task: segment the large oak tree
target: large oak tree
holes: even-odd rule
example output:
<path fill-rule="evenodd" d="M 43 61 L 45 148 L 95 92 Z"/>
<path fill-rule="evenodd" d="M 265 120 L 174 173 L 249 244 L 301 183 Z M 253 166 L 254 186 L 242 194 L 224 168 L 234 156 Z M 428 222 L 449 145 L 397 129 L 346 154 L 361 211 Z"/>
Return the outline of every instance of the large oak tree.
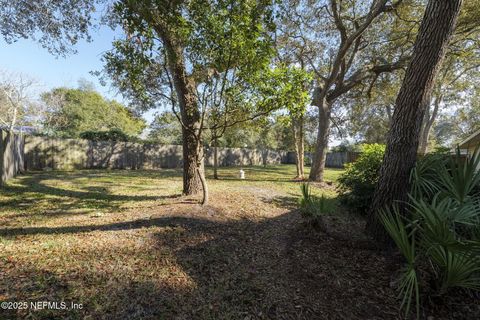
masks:
<path fill-rule="evenodd" d="M 400 40 L 391 41 L 392 26 L 402 22 L 395 15 L 403 1 L 376 0 L 372 1 L 349 1 L 327 0 L 315 2 L 290 0 L 285 2 L 280 6 L 282 14 L 279 36 L 285 39 L 281 42 L 280 54 L 292 55 L 302 59 L 306 64 L 307 68 L 314 73 L 315 81 L 312 92 L 312 103 L 318 109 L 318 131 L 312 166 L 309 179 L 322 182 L 331 128 L 332 115 L 334 107 L 341 97 L 356 87 L 376 80 L 381 74 L 395 71 L 404 67 L 408 52 L 402 50 L 401 42 L 408 42 L 409 32 L 397 34 Z"/>

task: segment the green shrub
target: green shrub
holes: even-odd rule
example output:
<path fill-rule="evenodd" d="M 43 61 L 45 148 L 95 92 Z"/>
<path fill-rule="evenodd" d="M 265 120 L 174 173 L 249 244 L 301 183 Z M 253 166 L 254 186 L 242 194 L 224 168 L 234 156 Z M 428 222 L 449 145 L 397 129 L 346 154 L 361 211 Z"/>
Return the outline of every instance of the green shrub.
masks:
<path fill-rule="evenodd" d="M 330 204 L 323 194 L 319 197 L 313 196 L 311 193 L 310 186 L 307 182 L 301 185 L 301 191 L 302 195 L 299 201 L 300 212 L 304 218 L 308 220 L 310 223 L 314 224 L 318 223 L 318 219 L 323 215 L 333 212 Z"/>
<path fill-rule="evenodd" d="M 129 136 L 125 134 L 122 130 L 118 129 L 112 129 L 108 131 L 87 131 L 83 132 L 80 134 L 80 138 L 93 141 L 130 141 Z"/>
<path fill-rule="evenodd" d="M 411 179 L 412 184 L 411 203 L 407 212 L 401 212 L 395 207 L 380 214 L 381 220 L 387 231 L 407 261 L 407 265 L 402 277 L 399 288 L 403 307 L 407 315 L 414 297 L 416 303 L 418 319 L 420 303 L 420 284 L 426 284 L 428 281 L 421 281 L 420 277 L 425 274 L 424 269 L 419 273 L 419 266 L 427 266 L 427 275 L 435 281 L 433 288 L 438 295 L 445 294 L 451 287 L 480 290 L 480 196 L 476 190 L 480 184 L 480 171 L 475 170 L 480 163 L 480 154 L 478 150 L 471 159 L 463 159 L 458 152 L 456 157 L 434 156 L 422 159 L 418 162 Z"/>
<path fill-rule="evenodd" d="M 383 158 L 386 146 L 378 144 L 365 144 L 360 147 L 362 152 L 358 159 L 354 162 L 346 165 L 346 171 L 338 178 L 339 186 L 340 200 L 344 205 L 361 214 L 366 214 L 367 211 L 371 203 L 376 184 L 378 180 L 378 174 Z"/>
<path fill-rule="evenodd" d="M 355 144 L 351 144 L 348 142 L 343 142 L 339 145 L 334 147 L 332 147 L 330 151 L 333 152 L 361 152 L 361 145 Z"/>
<path fill-rule="evenodd" d="M 411 172 L 409 180 L 411 189 L 410 194 L 416 198 L 424 198 L 433 199 L 433 196 L 440 191 L 440 177 L 438 172 L 443 171 L 448 162 L 453 158 L 449 151 L 441 150 L 436 150 L 435 152 L 424 155 L 420 155 L 417 160 L 415 166 Z"/>

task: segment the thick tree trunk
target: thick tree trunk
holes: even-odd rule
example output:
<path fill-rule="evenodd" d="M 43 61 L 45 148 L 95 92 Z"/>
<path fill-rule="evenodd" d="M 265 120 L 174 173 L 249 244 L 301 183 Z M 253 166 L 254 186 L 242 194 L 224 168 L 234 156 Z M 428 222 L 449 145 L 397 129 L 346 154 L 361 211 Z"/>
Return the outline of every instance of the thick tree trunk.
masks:
<path fill-rule="evenodd" d="M 193 134 L 184 129 L 182 130 L 183 134 L 183 194 L 188 195 L 192 195 L 200 193 L 202 191 L 202 187 L 200 177 L 198 173 L 197 174 L 197 169 L 201 167 L 203 163 L 203 151 L 197 152 L 198 149 L 202 150 L 202 147 L 199 148 L 198 142 Z M 199 173 L 203 175 L 203 170 Z"/>
<path fill-rule="evenodd" d="M 297 179 L 304 179 L 304 119 L 303 115 L 298 117 L 293 117 L 292 122 L 292 126 L 294 137 L 295 150 Z"/>
<path fill-rule="evenodd" d="M 213 161 L 214 179 L 218 179 L 218 138 L 215 137 L 213 140 L 214 153 L 213 158 L 214 158 Z"/>
<path fill-rule="evenodd" d="M 187 75 L 186 68 L 183 57 L 183 51 L 182 47 L 167 37 L 163 37 L 164 43 L 167 50 L 168 64 L 173 80 L 175 91 L 177 95 L 182 124 L 183 156 L 183 193 L 186 195 L 198 194 L 202 189 L 200 175 L 204 174 L 203 169 L 197 175 L 197 168 L 203 164 L 203 150 L 201 138 L 200 117 L 200 113 L 195 94 L 195 81 Z"/>
<path fill-rule="evenodd" d="M 452 34 L 461 5 L 462 0 L 430 0 L 427 5 L 425 13 L 415 43 L 412 59 L 407 69 L 403 83 L 398 95 L 391 125 L 387 138 L 387 147 L 379 175 L 379 180 L 374 195 L 372 206 L 369 213 L 366 230 L 381 244 L 390 244 L 389 238 L 378 218 L 378 211 L 390 206 L 394 203 L 398 203 L 402 211 L 408 199 L 409 185 L 409 175 L 416 161 L 421 125 L 427 104 L 431 95 L 435 76 L 441 64 L 447 46 Z"/>
<path fill-rule="evenodd" d="M 309 175 L 309 179 L 313 181 L 323 182 L 326 158 L 328 147 L 331 113 L 331 104 L 327 102 L 325 98 L 321 98 L 316 104 L 319 111 L 318 115 L 319 119 L 319 125 L 317 137 L 316 147 L 313 159 L 311 170 Z"/>

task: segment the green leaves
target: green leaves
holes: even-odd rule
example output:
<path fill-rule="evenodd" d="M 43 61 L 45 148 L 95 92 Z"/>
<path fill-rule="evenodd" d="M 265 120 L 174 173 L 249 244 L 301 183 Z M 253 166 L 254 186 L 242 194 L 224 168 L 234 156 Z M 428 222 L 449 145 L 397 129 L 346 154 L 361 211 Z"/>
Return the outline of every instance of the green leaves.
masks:
<path fill-rule="evenodd" d="M 401 306 L 405 311 L 405 316 L 407 317 L 410 310 L 413 297 L 415 297 L 417 316 L 418 317 L 420 310 L 420 305 L 419 282 L 416 267 L 417 254 L 416 251 L 416 241 L 415 234 L 416 230 L 414 226 L 404 221 L 404 219 L 401 215 L 397 206 L 393 206 L 393 212 L 384 211 L 380 213 L 380 219 L 388 233 L 391 237 L 406 260 L 406 265 L 405 270 L 401 277 L 398 289 L 399 289 L 399 295 L 402 299 Z"/>
<path fill-rule="evenodd" d="M 110 129 L 119 129 L 127 135 L 132 136 L 140 134 L 143 130 L 145 126 L 145 121 L 141 118 L 137 117 L 130 109 L 115 101 L 109 101 L 104 98 L 98 93 L 92 90 L 57 88 L 50 92 L 43 94 L 42 98 L 46 104 L 50 106 L 52 113 L 46 120 L 45 127 L 57 135 L 69 137 L 79 137 L 80 133 L 87 131 L 106 131 Z"/>
<path fill-rule="evenodd" d="M 323 194 L 319 197 L 313 196 L 311 193 L 310 186 L 308 183 L 304 183 L 300 186 L 302 195 L 299 201 L 300 211 L 303 217 L 309 219 L 312 224 L 318 223 L 318 219 L 323 215 L 330 213 L 333 211 L 330 204 Z"/>
<path fill-rule="evenodd" d="M 418 268 L 419 264 L 430 267 L 430 272 L 436 281 L 436 289 L 439 294 L 445 294 L 449 288 L 456 287 L 476 290 L 480 290 L 480 240 L 478 236 L 480 232 L 480 198 L 476 189 L 480 187 L 480 179 L 477 169 L 480 161 L 478 149 L 471 158 L 463 158 L 458 151 L 456 156 L 446 155 L 434 155 L 421 159 L 411 176 L 412 190 L 408 212 L 400 212 L 397 207 L 380 214 L 381 221 L 407 262 L 406 268 L 400 281 L 399 290 L 402 297 L 402 304 L 407 316 L 414 294 L 416 298 L 417 310 L 417 318 L 419 315 L 419 275 Z"/>
<path fill-rule="evenodd" d="M 361 146 L 362 152 L 358 159 L 354 162 L 346 166 L 346 170 L 339 179 L 339 183 L 341 199 L 343 203 L 361 213 L 365 213 L 369 208 L 375 187 L 378 180 L 378 173 L 384 156 L 385 146 L 378 144 L 365 144 Z"/>
<path fill-rule="evenodd" d="M 270 0 L 253 1 L 213 0 L 163 1 L 148 0 L 144 1 L 123 0 L 117 2 L 113 15 L 125 31 L 125 38 L 115 42 L 113 50 L 104 55 L 105 72 L 126 98 L 141 111 L 158 108 L 163 108 L 167 105 L 178 108 L 186 92 L 178 88 L 186 87 L 195 100 L 193 104 L 203 116 L 199 133 L 209 132 L 218 138 L 223 135 L 226 128 L 267 113 L 278 107 L 279 95 L 283 97 L 278 75 L 269 68 L 273 54 L 272 23 L 272 4 Z"/>
<path fill-rule="evenodd" d="M 440 180 L 445 193 L 460 203 L 463 203 L 467 201 L 474 188 L 480 184 L 480 171 L 478 170 L 480 167 L 480 148 L 477 148 L 472 156 L 463 158 L 460 153 L 460 149 L 457 149 L 457 153 L 455 157 L 451 157 L 447 165 L 439 174 Z"/>
<path fill-rule="evenodd" d="M 438 193 L 440 189 L 438 172 L 443 169 L 447 159 L 445 154 L 428 154 L 418 159 L 415 166 L 410 175 L 411 193 L 415 198 L 427 197 L 431 198 L 434 194 Z"/>
<path fill-rule="evenodd" d="M 407 223 L 404 222 L 404 218 L 400 215 L 398 207 L 394 205 L 393 212 L 384 211 L 380 213 L 380 217 L 383 224 L 386 230 L 392 238 L 402 254 L 406 259 L 408 264 L 414 265 L 416 257 L 415 248 L 415 239 L 414 235 L 415 229 Z"/>
<path fill-rule="evenodd" d="M 21 38 L 31 38 L 38 41 L 43 47 L 48 49 L 50 53 L 57 55 L 62 56 L 75 51 L 71 47 L 76 44 L 79 39 L 85 38 L 90 41 L 89 29 L 92 25 L 96 5 L 102 2 L 101 0 L 66 0 L 60 1 L 40 0 L 32 1 L 18 0 L 14 1 L 4 0 L 0 0 L 0 25 L 2 37 L 7 43 L 11 43 Z"/>

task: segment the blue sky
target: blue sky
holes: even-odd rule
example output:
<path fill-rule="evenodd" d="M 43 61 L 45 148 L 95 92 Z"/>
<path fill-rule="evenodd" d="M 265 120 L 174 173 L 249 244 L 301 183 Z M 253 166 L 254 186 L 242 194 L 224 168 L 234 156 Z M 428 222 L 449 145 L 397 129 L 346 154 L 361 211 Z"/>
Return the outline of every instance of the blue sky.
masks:
<path fill-rule="evenodd" d="M 121 95 L 117 94 L 114 88 L 101 86 L 97 78 L 88 72 L 93 71 L 102 70 L 102 65 L 101 58 L 103 53 L 111 49 L 111 45 L 113 40 L 120 35 L 104 25 L 97 30 L 91 30 L 92 42 L 81 40 L 75 47 L 78 53 L 69 55 L 66 57 L 55 57 L 33 40 L 27 39 L 21 39 L 12 44 L 7 44 L 0 36 L 0 69 L 12 72 L 19 72 L 27 75 L 35 79 L 39 84 L 35 91 L 39 93 L 55 87 L 78 87 L 78 79 L 84 79 L 93 83 L 98 91 L 107 98 L 122 101 Z M 153 112 L 149 112 L 143 116 L 150 122 L 153 117 Z"/>
<path fill-rule="evenodd" d="M 93 42 L 87 42 L 83 40 L 75 47 L 78 52 L 75 54 L 71 54 L 65 58 L 52 56 L 49 52 L 34 41 L 29 39 L 22 39 L 12 44 L 8 44 L 1 39 L 0 40 L 1 49 L 0 54 L 0 67 L 9 71 L 24 73 L 34 78 L 42 85 L 42 89 L 48 89 L 60 86 L 77 87 L 77 82 L 81 77 L 94 83 L 97 90 L 110 99 L 115 97 L 115 91 L 107 87 L 102 87 L 97 78 L 89 74 L 90 71 L 100 70 L 102 67 L 101 59 L 102 53 L 110 49 L 112 42 L 116 36 L 115 32 L 107 27 L 103 27 L 99 29 L 91 31 Z"/>

